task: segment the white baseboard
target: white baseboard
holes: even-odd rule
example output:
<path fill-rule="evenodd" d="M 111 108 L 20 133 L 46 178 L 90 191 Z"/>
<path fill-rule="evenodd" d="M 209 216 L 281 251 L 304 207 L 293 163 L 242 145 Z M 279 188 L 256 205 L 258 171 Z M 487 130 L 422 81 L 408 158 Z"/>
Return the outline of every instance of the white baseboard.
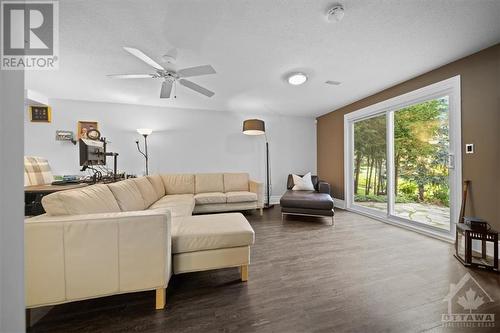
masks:
<path fill-rule="evenodd" d="M 270 198 L 270 202 L 271 204 L 275 204 L 276 205 L 280 203 L 281 196 L 271 196 Z"/>
<path fill-rule="evenodd" d="M 334 207 L 337 208 L 341 209 L 345 209 L 346 206 L 345 201 L 340 199 L 334 198 Z"/>

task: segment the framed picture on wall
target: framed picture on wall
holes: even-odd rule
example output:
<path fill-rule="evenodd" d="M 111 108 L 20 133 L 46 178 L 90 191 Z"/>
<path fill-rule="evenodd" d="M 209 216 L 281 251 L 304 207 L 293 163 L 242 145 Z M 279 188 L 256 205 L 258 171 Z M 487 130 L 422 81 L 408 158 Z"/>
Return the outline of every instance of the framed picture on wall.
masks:
<path fill-rule="evenodd" d="M 93 129 L 98 130 L 98 122 L 94 121 L 78 121 L 77 138 L 79 139 L 84 138 L 82 139 L 87 139 L 87 133 L 91 130 Z"/>
<path fill-rule="evenodd" d="M 30 106 L 29 108 L 30 120 L 32 122 L 41 122 L 50 123 L 52 115 L 51 113 L 52 109 L 48 106 Z"/>

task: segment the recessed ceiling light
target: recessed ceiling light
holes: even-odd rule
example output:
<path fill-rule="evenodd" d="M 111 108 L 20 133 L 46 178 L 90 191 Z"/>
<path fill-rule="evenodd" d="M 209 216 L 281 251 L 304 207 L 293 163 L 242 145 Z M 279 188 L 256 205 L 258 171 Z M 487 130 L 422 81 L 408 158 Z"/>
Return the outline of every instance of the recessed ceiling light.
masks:
<path fill-rule="evenodd" d="M 293 73 L 288 76 L 288 83 L 292 85 L 300 85 L 306 82 L 308 78 L 307 77 L 305 74 L 301 73 Z"/>

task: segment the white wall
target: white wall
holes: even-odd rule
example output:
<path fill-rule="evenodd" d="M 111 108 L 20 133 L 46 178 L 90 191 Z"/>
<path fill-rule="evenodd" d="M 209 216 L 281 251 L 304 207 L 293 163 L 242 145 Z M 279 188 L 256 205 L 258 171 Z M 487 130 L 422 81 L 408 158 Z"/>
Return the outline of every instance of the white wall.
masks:
<path fill-rule="evenodd" d="M 150 173 L 161 172 L 249 172 L 252 178 L 265 181 L 265 141 L 263 136 L 255 137 L 242 135 L 242 123 L 244 119 L 256 117 L 265 120 L 270 146 L 273 192 L 274 197 L 281 195 L 285 188 L 287 173 L 292 172 L 299 173 L 309 171 L 316 172 L 316 126 L 314 117 L 295 117 L 289 116 L 244 114 L 203 110 L 177 109 L 123 104 L 62 100 L 56 99 L 51 101 L 53 123 L 31 123 L 25 119 L 25 154 L 48 158 L 55 175 L 79 174 L 78 147 L 70 143 L 54 141 L 56 129 L 76 131 L 77 120 L 94 120 L 99 122 L 99 128 L 102 134 L 111 141 L 107 150 L 119 153 L 118 169 L 129 173 L 142 174 L 144 170 L 144 160 L 136 150 L 135 139 L 142 139 L 134 129 L 143 127 L 152 128 L 155 132 L 148 138 L 150 157 Z M 108 158 L 108 163 L 112 168 L 112 159 Z"/>
<path fill-rule="evenodd" d="M 24 280 L 24 227 L 23 218 L 24 214 L 23 173 L 23 121 L 24 71 L 8 71 L 0 70 L 0 332 L 24 332 L 25 325 Z"/>

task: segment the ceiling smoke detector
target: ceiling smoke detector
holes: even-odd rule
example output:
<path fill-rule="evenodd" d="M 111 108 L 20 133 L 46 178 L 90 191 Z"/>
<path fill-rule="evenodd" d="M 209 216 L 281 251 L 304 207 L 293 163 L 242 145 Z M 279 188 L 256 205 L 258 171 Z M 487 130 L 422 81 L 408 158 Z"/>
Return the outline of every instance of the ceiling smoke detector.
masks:
<path fill-rule="evenodd" d="M 340 22 L 343 18 L 345 13 L 344 8 L 341 4 L 337 4 L 332 7 L 328 9 L 326 13 L 328 21 L 332 22 Z"/>

